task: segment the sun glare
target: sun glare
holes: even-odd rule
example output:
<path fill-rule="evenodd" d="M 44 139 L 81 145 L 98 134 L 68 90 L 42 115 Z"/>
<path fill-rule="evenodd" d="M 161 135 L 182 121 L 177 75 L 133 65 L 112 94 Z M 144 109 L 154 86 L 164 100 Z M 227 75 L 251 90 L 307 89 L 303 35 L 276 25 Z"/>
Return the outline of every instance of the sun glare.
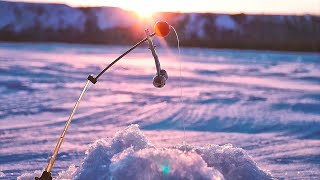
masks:
<path fill-rule="evenodd" d="M 152 9 L 151 3 L 146 3 L 146 5 L 138 4 L 129 6 L 129 7 L 126 8 L 129 10 L 131 10 L 138 14 L 141 18 L 147 19 L 152 18 L 152 15 L 157 12 L 156 11 L 153 7 Z"/>
<path fill-rule="evenodd" d="M 151 18 L 152 16 L 155 12 L 151 10 L 146 8 L 147 9 L 142 8 L 139 8 L 135 9 L 131 9 L 138 14 L 141 18 Z"/>
<path fill-rule="evenodd" d="M 137 0 L 131 3 L 123 3 L 123 1 L 117 1 L 116 5 L 119 7 L 129 10 L 133 11 L 138 14 L 141 18 L 145 19 L 149 19 L 152 18 L 152 15 L 157 12 L 162 10 L 157 6 L 155 6 L 154 1 L 141 0 Z"/>

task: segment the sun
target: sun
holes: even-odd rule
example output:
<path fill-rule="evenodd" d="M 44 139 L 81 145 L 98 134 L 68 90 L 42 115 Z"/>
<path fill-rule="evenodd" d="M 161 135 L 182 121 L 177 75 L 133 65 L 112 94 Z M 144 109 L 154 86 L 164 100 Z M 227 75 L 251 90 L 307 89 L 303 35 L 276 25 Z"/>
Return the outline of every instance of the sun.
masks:
<path fill-rule="evenodd" d="M 117 6 L 118 4 L 118 7 L 124 8 L 124 9 L 132 11 L 139 15 L 139 17 L 143 18 L 144 19 L 148 19 L 152 18 L 152 17 L 156 12 L 160 11 L 159 7 L 157 6 L 155 6 L 154 1 L 146 0 L 135 0 L 134 2 L 130 3 L 122 3 L 122 1 L 118 1 Z"/>
<path fill-rule="evenodd" d="M 153 15 L 157 12 L 157 11 L 158 10 L 149 3 L 145 3 L 147 4 L 143 3 L 146 5 L 136 3 L 135 5 L 132 5 L 127 8 L 129 10 L 133 11 L 137 14 L 138 14 L 140 18 L 145 19 L 151 19 Z"/>
<path fill-rule="evenodd" d="M 153 9 L 143 8 L 139 8 L 135 9 L 131 9 L 136 13 L 142 18 L 146 18 L 148 19 L 152 17 L 155 12 L 156 11 L 151 10 Z"/>

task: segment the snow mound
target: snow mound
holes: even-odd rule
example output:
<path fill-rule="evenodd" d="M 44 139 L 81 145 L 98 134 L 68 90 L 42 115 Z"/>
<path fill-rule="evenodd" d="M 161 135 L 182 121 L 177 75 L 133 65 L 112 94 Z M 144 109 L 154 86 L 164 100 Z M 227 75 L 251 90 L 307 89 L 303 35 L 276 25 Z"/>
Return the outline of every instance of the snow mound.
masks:
<path fill-rule="evenodd" d="M 234 147 L 230 144 L 227 144 L 222 146 L 210 144 L 202 147 L 196 147 L 185 145 L 187 146 L 177 146 L 176 149 L 184 150 L 188 152 L 192 151 L 195 152 L 201 156 L 203 160 L 207 163 L 208 167 L 213 167 L 220 171 L 223 175 L 225 179 L 272 179 L 270 174 L 261 170 L 249 155 L 242 148 L 238 148 Z"/>
<path fill-rule="evenodd" d="M 123 152 L 119 155 L 113 158 L 113 162 L 110 167 L 110 171 L 112 179 L 209 179 L 224 179 L 220 172 L 213 168 L 207 166 L 204 160 L 198 154 L 191 152 L 185 153 L 176 149 L 159 149 L 151 148 L 143 149 L 140 151 L 134 151 L 131 147 L 129 149 Z"/>
<path fill-rule="evenodd" d="M 68 173 L 72 175 L 74 179 L 108 179 L 113 176 L 110 172 L 110 168 L 112 163 L 112 158 L 116 155 L 120 154 L 130 148 L 133 151 L 138 151 L 142 149 L 149 148 L 153 147 L 147 140 L 146 138 L 139 129 L 137 125 L 132 125 L 121 131 L 119 131 L 115 136 L 110 143 L 103 139 L 97 141 L 91 146 L 87 152 L 86 151 L 87 156 L 84 160 L 83 164 L 81 166 L 74 174 L 69 172 Z"/>
<path fill-rule="evenodd" d="M 86 153 L 86 157 L 79 168 L 74 165 L 70 166 L 68 170 L 60 173 L 58 179 L 73 179 L 77 180 L 88 179 L 95 179 L 99 180 L 110 179 L 116 180 L 117 179 L 143 180 L 154 179 L 204 179 L 221 179 L 272 179 L 271 175 L 261 170 L 248 154 L 243 149 L 234 147 L 230 144 L 222 146 L 216 145 L 208 145 L 201 147 L 187 145 L 168 148 L 157 148 L 152 145 L 142 133 L 137 125 L 130 125 L 129 127 L 117 133 L 111 142 L 103 139 L 97 141 L 89 147 Z M 24 174 L 21 179 L 28 179 L 33 174 Z M 37 175 L 41 174 L 40 170 Z"/>

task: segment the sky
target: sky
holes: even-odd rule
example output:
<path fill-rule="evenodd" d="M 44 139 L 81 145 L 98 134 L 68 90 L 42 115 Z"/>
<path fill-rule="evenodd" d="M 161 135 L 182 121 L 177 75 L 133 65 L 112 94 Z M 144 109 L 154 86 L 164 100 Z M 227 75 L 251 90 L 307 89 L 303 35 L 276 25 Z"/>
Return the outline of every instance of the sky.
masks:
<path fill-rule="evenodd" d="M 110 6 L 119 7 L 124 9 L 131 10 L 145 14 L 161 11 L 186 12 L 202 12 L 225 13 L 232 13 L 273 14 L 313 14 L 320 15 L 320 0 L 160 0 L 156 1 L 150 0 L 10 0 L 13 1 L 46 2 L 62 3 L 74 6 Z"/>

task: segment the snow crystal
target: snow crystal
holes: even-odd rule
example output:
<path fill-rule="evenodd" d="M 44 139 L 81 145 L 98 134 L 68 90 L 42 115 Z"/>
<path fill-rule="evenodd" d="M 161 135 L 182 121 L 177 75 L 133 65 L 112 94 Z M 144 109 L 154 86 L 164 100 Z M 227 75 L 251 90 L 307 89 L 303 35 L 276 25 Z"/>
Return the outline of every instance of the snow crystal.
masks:
<path fill-rule="evenodd" d="M 243 149 L 234 147 L 229 144 L 223 146 L 215 145 L 208 145 L 201 147 L 192 146 L 188 145 L 169 148 L 156 148 L 149 142 L 140 130 L 138 125 L 131 125 L 123 130 L 118 132 L 113 139 L 109 142 L 103 139 L 97 141 L 90 147 L 86 153 L 86 157 L 79 168 L 74 165 L 70 166 L 67 171 L 59 173 L 58 179 L 74 179 L 78 180 L 85 179 L 128 179 L 132 180 L 137 179 L 201 179 L 268 179 L 272 179 L 271 175 L 261 170 L 248 154 Z M 25 174 L 17 179 L 29 179 L 32 177 L 40 175 L 41 171 L 31 174 Z"/>

